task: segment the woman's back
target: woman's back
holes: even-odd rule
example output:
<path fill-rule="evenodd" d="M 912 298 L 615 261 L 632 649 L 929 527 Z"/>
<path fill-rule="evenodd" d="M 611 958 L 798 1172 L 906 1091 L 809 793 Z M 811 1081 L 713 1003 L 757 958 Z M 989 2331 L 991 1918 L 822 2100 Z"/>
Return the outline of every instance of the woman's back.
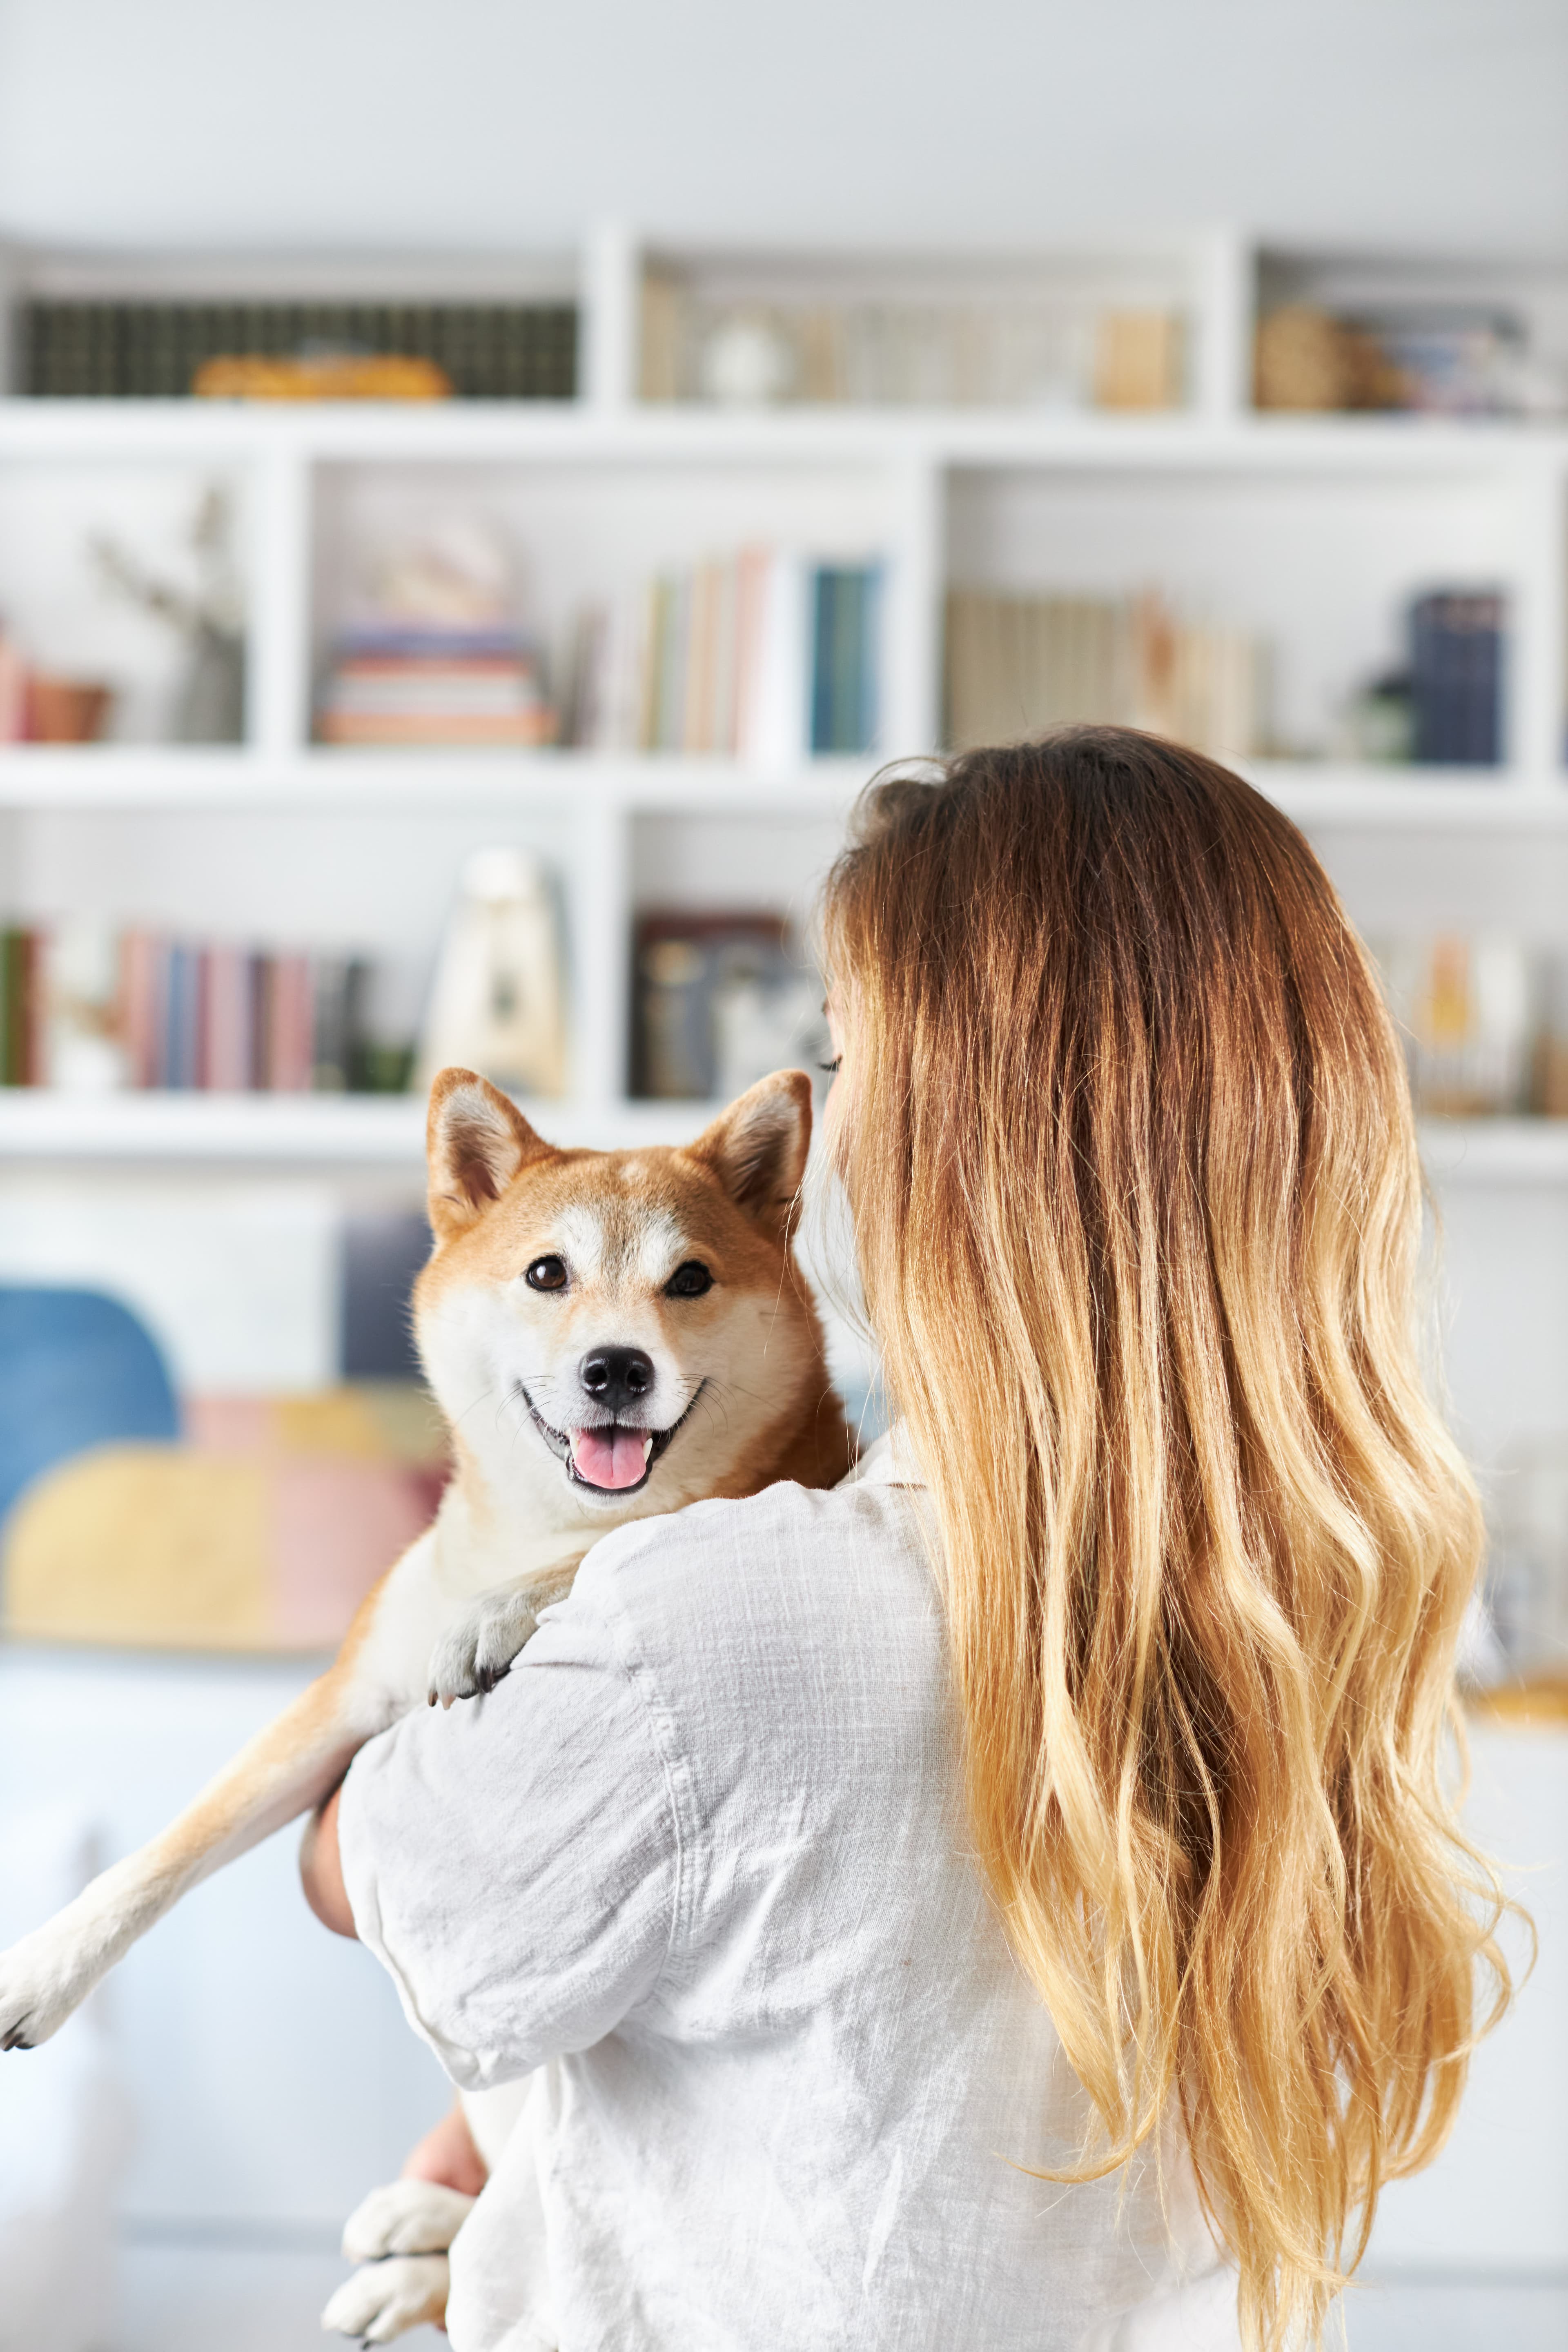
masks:
<path fill-rule="evenodd" d="M 1428 2160 L 1454 2116 L 1494 1946 L 1495 1884 L 1452 1811 L 1453 1655 L 1483 1540 L 1476 1487 L 1426 1391 L 1416 1320 L 1421 1177 L 1402 1054 L 1372 968 L 1308 843 L 1261 794 L 1195 753 L 1124 730 L 1090 729 L 984 751 L 872 789 L 826 889 L 825 949 L 842 1064 L 825 1121 L 883 1372 L 928 1478 L 923 1501 L 878 1477 L 824 1498 L 783 1490 L 610 1539 L 489 1708 L 447 1731 L 408 1725 L 350 1776 L 343 1819 L 379 1811 L 386 1874 L 356 1889 L 354 1913 L 384 1955 L 425 1953 L 409 1999 L 465 2083 L 550 2061 L 546 2155 L 495 2179 L 451 2308 L 461 2352 L 523 2352 L 524 2215 L 555 2266 L 564 2341 L 575 2347 L 897 2345 L 954 2352 L 1026 2345 L 1314 2343 L 1370 2229 L 1382 2183 Z M 1180 2262 L 1209 2263 L 1193 2180 L 1232 2261 L 1163 2324 L 1152 2307 Z M 1176 2244 L 1162 2232 L 1160 2149 Z"/>
<path fill-rule="evenodd" d="M 514 1721 L 515 1756 L 493 1719 L 478 1742 L 441 1720 L 414 1721 L 355 1767 L 351 1851 L 384 1856 L 375 1885 L 354 1888 L 361 1927 L 379 1912 L 395 1949 L 438 1955 L 404 1995 L 416 2021 L 473 2083 L 514 2075 L 553 2053 L 530 2118 L 455 2249 L 452 2316 L 466 2346 L 602 2345 L 819 2352 L 825 2347 L 1069 2347 L 1104 2340 L 1116 2314 L 1218 2263 L 1183 2165 L 1166 2167 L 1171 2244 L 1153 2170 L 1068 2189 L 1037 2176 L 1078 2159 L 1088 2107 L 1042 2004 L 1016 1965 L 972 1853 L 929 1522 L 909 1456 L 882 1444 L 848 1484 L 826 1495 L 782 1486 L 747 1502 L 710 1504 L 607 1538 L 488 1706 Z M 475 1850 L 453 1854 L 451 1884 L 488 1891 L 460 1923 L 417 1916 L 447 1898 L 395 1864 L 400 1843 L 423 1854 L 431 1807 Z M 1218 2317 L 1194 2342 L 1234 2342 L 1234 2280 L 1202 2296 Z"/>

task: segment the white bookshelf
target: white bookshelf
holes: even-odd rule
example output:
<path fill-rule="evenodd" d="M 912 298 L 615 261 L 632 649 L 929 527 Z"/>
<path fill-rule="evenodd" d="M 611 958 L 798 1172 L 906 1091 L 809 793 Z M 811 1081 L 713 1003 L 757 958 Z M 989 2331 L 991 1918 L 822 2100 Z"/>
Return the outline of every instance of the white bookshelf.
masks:
<path fill-rule="evenodd" d="M 626 1098 L 629 936 L 640 905 L 774 903 L 803 916 L 873 757 L 755 772 L 729 761 L 574 753 L 382 753 L 321 750 L 310 741 L 311 685 L 362 545 L 446 499 L 495 515 L 520 552 L 530 623 L 556 636 L 583 595 L 759 537 L 887 565 L 879 756 L 930 751 L 940 730 L 942 600 L 948 583 L 1115 593 L 1159 583 L 1191 609 L 1264 633 L 1278 649 L 1277 706 L 1287 738 L 1325 736 L 1335 698 L 1397 649 L 1397 617 L 1410 593 L 1442 579 L 1496 580 L 1510 598 L 1505 766 L 1486 775 L 1263 760 L 1247 772 L 1310 832 L 1360 921 L 1520 921 L 1544 941 L 1568 936 L 1568 777 L 1564 772 L 1568 424 L 1258 415 L 1248 407 L 1251 330 L 1260 290 L 1398 285 L 1400 264 L 1268 252 L 1225 234 L 1057 254 L 925 257 L 644 252 L 625 230 L 602 231 L 578 258 L 582 396 L 571 403 L 247 407 L 190 402 L 0 401 L 0 605 L 54 666 L 115 672 L 143 737 L 168 651 L 142 621 L 90 593 L 83 547 L 89 520 L 158 541 L 207 480 L 230 483 L 242 518 L 249 619 L 249 740 L 233 750 L 174 749 L 148 740 L 0 751 L 0 908 L 25 919 L 79 906 L 130 921 L 429 957 L 464 850 L 495 838 L 530 842 L 552 863 L 563 887 L 574 1032 L 571 1095 L 542 1114 L 566 1139 L 614 1140 L 683 1124 L 680 1109 Z M 1067 301 L 1168 299 L 1186 320 L 1186 404 L 1166 413 L 788 405 L 746 411 L 638 397 L 640 306 L 647 269 L 739 299 L 884 291 L 938 301 L 974 286 Z M 364 1099 L 63 1098 L 0 1097 L 0 1155 L 37 1161 L 394 1167 L 417 1159 L 417 1107 Z M 12 276 L 50 290 L 211 290 L 216 268 L 18 257 Z M 1568 1174 L 1554 1133 L 1500 1127 L 1460 1163 Z M 1498 267 L 1556 347 L 1568 273 Z M 519 289 L 566 283 L 560 256 L 500 274 Z M 1405 268 L 1424 290 L 1478 281 L 1424 261 Z M 266 267 L 249 262 L 241 291 L 266 290 Z"/>

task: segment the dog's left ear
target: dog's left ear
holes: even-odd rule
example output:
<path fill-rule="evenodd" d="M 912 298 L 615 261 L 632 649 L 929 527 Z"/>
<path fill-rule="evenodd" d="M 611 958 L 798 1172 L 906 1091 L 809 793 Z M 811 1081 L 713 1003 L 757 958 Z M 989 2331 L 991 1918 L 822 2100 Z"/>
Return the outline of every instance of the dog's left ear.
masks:
<path fill-rule="evenodd" d="M 804 1071 L 780 1071 L 756 1083 L 735 1101 L 687 1150 L 714 1171 L 736 1205 L 767 1230 L 780 1234 L 787 1229 L 806 1161 L 812 1126 L 811 1082 Z"/>
<path fill-rule="evenodd" d="M 439 1072 L 432 1087 L 427 1122 L 428 1214 L 437 1242 L 449 1239 L 469 1227 L 505 1190 L 526 1162 L 551 1150 L 506 1096 L 475 1072 L 453 1066 Z"/>

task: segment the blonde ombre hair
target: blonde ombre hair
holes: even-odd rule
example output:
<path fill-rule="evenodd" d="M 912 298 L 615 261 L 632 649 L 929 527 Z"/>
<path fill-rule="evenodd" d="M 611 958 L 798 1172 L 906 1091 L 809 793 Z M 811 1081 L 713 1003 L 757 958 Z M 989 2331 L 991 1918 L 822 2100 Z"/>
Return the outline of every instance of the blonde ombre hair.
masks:
<path fill-rule="evenodd" d="M 1427 2162 L 1452 2124 L 1473 2036 L 1478 1962 L 1507 1998 L 1493 1874 L 1461 1838 L 1450 1799 L 1456 1640 L 1483 1549 L 1476 1488 L 1423 1387 L 1414 1312 L 1423 1193 L 1403 1058 L 1367 959 L 1302 835 L 1240 779 L 1192 752 L 1116 729 L 961 756 L 939 778 L 874 784 L 826 895 L 826 948 L 848 1059 L 834 1153 L 850 1200 L 868 1310 L 938 1511 L 973 1832 L 1017 1957 L 1044 1998 L 1105 2134 L 1075 2178 L 1111 2169 L 1179 2113 L 1207 2205 L 1239 2263 L 1242 2327 L 1253 2346 L 1318 2339 L 1331 2297 L 1363 2252 L 1383 2181 Z"/>

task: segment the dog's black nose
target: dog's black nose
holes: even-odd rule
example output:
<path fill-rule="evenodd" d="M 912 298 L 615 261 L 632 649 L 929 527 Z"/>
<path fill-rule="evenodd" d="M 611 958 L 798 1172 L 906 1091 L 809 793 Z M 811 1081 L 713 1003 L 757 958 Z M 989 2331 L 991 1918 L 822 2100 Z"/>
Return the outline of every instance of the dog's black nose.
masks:
<path fill-rule="evenodd" d="M 595 1402 L 617 1415 L 647 1394 L 656 1381 L 656 1369 L 650 1357 L 642 1349 L 622 1347 L 605 1347 L 591 1351 L 582 1361 L 579 1377 L 584 1389 Z"/>

